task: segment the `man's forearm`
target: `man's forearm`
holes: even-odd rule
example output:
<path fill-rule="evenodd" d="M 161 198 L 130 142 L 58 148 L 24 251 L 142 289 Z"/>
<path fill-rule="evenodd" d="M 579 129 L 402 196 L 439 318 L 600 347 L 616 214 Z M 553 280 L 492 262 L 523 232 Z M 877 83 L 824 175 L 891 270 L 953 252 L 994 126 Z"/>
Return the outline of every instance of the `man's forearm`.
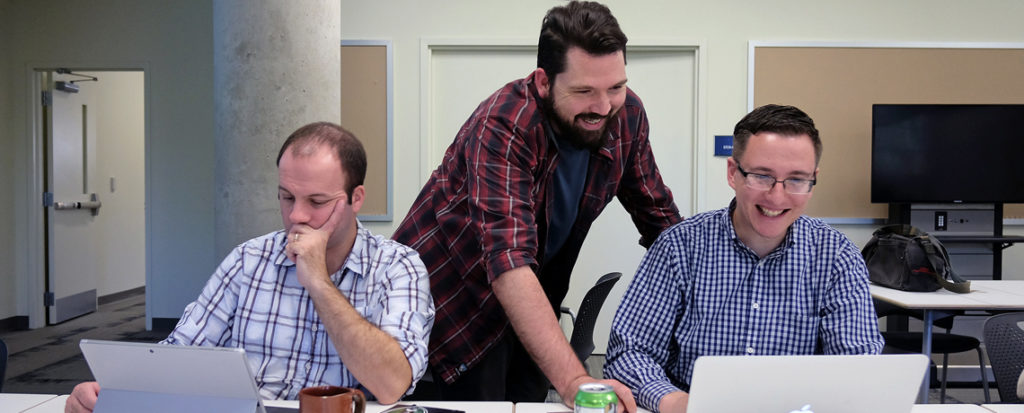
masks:
<path fill-rule="evenodd" d="M 520 267 L 501 274 L 492 284 L 494 291 L 522 344 L 560 394 L 566 394 L 566 387 L 571 386 L 574 380 L 588 375 L 571 348 L 562 331 L 540 284 L 535 275 L 529 267 Z"/>
<path fill-rule="evenodd" d="M 412 384 L 412 370 L 408 360 L 397 341 L 391 336 L 367 321 L 349 302 L 333 284 L 325 283 L 309 290 L 317 311 L 343 363 L 359 382 L 369 390 L 382 403 L 386 404 L 396 402 Z"/>
<path fill-rule="evenodd" d="M 664 413 L 685 413 L 687 409 L 688 399 L 688 393 L 680 391 L 676 391 L 668 394 L 662 398 L 659 403 L 658 410 Z"/>

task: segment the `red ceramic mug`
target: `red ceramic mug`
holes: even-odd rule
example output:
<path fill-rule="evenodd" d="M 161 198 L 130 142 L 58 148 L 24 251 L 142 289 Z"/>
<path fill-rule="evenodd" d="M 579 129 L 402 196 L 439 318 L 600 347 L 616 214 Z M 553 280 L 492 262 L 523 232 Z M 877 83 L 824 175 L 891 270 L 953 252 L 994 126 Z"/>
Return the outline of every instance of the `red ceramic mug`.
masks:
<path fill-rule="evenodd" d="M 299 409 L 300 413 L 364 413 L 365 405 L 365 396 L 360 390 L 336 386 L 316 386 L 302 389 L 299 394 Z"/>

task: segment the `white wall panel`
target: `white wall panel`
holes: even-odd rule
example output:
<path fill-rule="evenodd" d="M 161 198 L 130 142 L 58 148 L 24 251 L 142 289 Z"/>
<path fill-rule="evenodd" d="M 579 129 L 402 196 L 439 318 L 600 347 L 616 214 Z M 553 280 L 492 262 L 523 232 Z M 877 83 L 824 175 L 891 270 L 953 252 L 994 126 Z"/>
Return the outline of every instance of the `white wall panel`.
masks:
<path fill-rule="evenodd" d="M 97 101 L 95 105 L 97 128 L 96 179 L 97 185 L 92 190 L 98 194 L 103 205 L 96 221 L 102 227 L 101 254 L 97 259 L 101 260 L 97 292 L 100 297 L 145 285 L 146 258 L 145 215 L 145 130 L 144 73 L 140 71 L 107 71 L 103 72 L 82 72 L 100 78 L 95 84 Z"/>

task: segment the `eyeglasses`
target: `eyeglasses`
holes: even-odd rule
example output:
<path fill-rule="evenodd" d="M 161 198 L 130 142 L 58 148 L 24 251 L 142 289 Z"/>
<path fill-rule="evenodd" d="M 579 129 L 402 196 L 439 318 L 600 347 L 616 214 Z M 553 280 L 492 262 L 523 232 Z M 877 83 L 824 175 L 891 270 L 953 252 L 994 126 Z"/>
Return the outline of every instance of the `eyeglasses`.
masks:
<path fill-rule="evenodd" d="M 791 178 L 783 180 L 779 180 L 773 176 L 748 172 L 744 170 L 737 161 L 736 164 L 738 170 L 744 176 L 747 187 L 758 190 L 767 191 L 772 189 L 776 183 L 781 182 L 786 193 L 801 195 L 810 193 L 812 188 L 816 183 L 816 179 L 807 179 Z"/>

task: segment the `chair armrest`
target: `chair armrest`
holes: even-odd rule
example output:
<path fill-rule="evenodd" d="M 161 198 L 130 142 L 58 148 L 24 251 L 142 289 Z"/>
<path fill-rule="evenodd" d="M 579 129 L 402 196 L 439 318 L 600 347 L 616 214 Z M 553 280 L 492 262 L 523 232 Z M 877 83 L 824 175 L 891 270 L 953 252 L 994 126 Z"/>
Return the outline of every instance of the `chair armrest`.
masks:
<path fill-rule="evenodd" d="M 560 307 L 560 313 L 569 315 L 572 322 L 574 324 L 576 319 L 576 315 L 572 310 L 571 308 L 565 306 L 561 306 L 563 307 Z"/>

